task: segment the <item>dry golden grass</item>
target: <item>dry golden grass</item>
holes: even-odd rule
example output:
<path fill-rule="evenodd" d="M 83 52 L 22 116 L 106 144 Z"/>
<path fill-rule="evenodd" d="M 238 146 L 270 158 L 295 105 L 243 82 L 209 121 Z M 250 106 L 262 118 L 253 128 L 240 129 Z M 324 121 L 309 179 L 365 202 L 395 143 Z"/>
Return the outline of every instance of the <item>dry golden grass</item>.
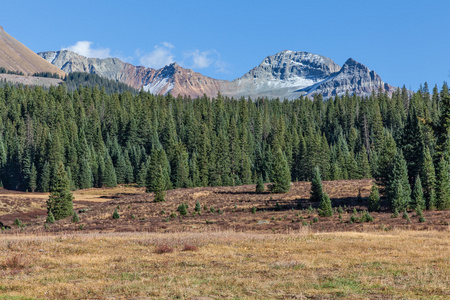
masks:
<path fill-rule="evenodd" d="M 301 299 L 305 298 L 384 299 L 396 298 L 417 299 L 448 299 L 450 295 L 450 240 L 448 231 L 399 231 L 359 233 L 355 232 L 311 233 L 306 230 L 289 234 L 275 234 L 238 233 L 229 231 L 196 233 L 134 233 L 46 235 L 38 236 L 3 235 L 0 240 L 0 299 L 19 299 L 23 297 L 53 299 L 202 299 L 223 299 Z M 156 250 L 162 245 L 173 248 L 173 252 L 158 254 Z M 197 251 L 183 251 L 186 245 L 194 246 Z M 16 257 L 17 264 L 11 257 Z"/>

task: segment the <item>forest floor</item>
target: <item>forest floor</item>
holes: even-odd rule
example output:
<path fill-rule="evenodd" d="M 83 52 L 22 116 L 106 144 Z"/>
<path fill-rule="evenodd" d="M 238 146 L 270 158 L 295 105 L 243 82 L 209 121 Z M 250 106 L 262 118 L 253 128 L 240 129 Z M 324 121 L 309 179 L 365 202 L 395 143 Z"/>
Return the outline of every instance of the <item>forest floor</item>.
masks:
<path fill-rule="evenodd" d="M 329 194 L 335 208 L 342 207 L 341 220 L 338 212 L 329 218 L 318 217 L 317 204 L 309 201 L 310 183 L 296 182 L 287 194 L 255 193 L 255 185 L 167 190 L 166 202 L 153 203 L 153 195 L 136 186 L 121 186 L 109 189 L 89 189 L 74 192 L 74 206 L 80 217 L 80 222 L 72 223 L 70 218 L 45 226 L 47 193 L 23 193 L 0 189 L 0 222 L 12 229 L 0 231 L 0 299 L 223 299 L 438 299 L 450 299 L 450 211 L 424 211 L 425 222 L 421 223 L 413 211 L 409 212 L 410 221 L 401 218 L 393 218 L 385 206 L 380 213 L 371 213 L 374 222 L 351 222 L 350 217 L 356 209 L 358 218 L 366 208 L 372 180 L 343 180 L 323 182 L 324 190 Z M 182 217 L 176 208 L 182 203 L 188 204 L 188 214 Z M 201 205 L 201 213 L 193 213 L 197 200 Z M 24 223 L 22 228 L 13 224 L 16 217 Z M 112 219 L 112 213 L 117 207 L 120 219 Z"/>

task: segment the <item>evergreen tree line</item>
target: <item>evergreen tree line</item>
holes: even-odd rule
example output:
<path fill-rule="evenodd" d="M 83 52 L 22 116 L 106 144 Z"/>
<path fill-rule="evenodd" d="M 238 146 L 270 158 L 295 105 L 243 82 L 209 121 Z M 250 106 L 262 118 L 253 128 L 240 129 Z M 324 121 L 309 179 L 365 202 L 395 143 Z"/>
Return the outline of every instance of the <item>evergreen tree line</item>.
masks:
<path fill-rule="evenodd" d="M 219 95 L 213 99 L 166 96 L 127 92 L 109 94 L 103 89 L 79 86 L 77 90 L 70 91 L 66 85 L 48 89 L 6 86 L 0 88 L 0 182 L 7 189 L 47 192 L 57 175 L 59 162 L 63 164 L 71 189 L 98 187 L 134 182 L 163 197 L 163 190 L 180 187 L 237 185 L 272 181 L 290 176 L 294 181 L 312 179 L 317 166 L 323 180 L 375 178 L 388 199 L 392 209 L 400 211 L 415 205 L 419 182 L 423 193 L 424 207 L 445 209 L 450 207 L 449 174 L 450 146 L 450 100 L 447 83 L 439 90 L 436 86 L 431 93 L 426 84 L 412 95 L 404 88 L 397 91 L 391 96 L 381 93 L 365 97 L 345 95 L 324 100 L 318 94 L 312 100 L 302 97 L 292 101 L 260 99 L 230 99 Z M 282 174 L 286 168 L 291 174 Z M 287 187 L 273 186 L 282 190 Z"/>
<path fill-rule="evenodd" d="M 92 74 L 83 72 L 72 72 L 64 77 L 64 83 L 69 91 L 74 91 L 80 87 L 89 87 L 93 88 L 96 87 L 100 87 L 105 90 L 106 94 L 119 93 L 130 92 L 136 95 L 139 91 L 124 83 L 102 77 L 96 74 Z M 53 77 L 58 79 L 59 77 Z"/>
<path fill-rule="evenodd" d="M 33 76 L 37 77 L 52 78 L 59 79 L 61 78 L 59 74 L 58 73 L 44 72 L 37 72 L 32 75 Z"/>
<path fill-rule="evenodd" d="M 0 74 L 4 74 L 17 75 L 22 75 L 23 77 L 24 73 L 20 71 L 16 71 L 8 70 L 2 67 L 0 67 Z"/>

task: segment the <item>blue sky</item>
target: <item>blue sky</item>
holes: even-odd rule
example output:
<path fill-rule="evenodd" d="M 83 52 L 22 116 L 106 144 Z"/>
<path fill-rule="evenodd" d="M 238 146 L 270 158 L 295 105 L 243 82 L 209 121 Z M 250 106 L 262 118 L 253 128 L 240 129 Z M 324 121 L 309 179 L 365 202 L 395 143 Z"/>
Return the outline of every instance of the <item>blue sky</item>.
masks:
<path fill-rule="evenodd" d="M 241 76 L 260 63 L 265 57 L 283 50 L 307 51 L 329 57 L 341 66 L 350 57 L 364 64 L 378 73 L 385 82 L 417 90 L 420 84 L 426 81 L 433 87 L 435 83 L 441 88 L 443 81 L 449 81 L 450 59 L 450 1 L 442 0 L 419 1 L 415 0 L 339 1 L 264 1 L 229 0 L 225 1 L 175 1 L 171 0 L 149 1 L 126 0 L 120 1 L 79 0 L 75 1 L 16 1 L 2 1 L 0 12 L 0 24 L 10 34 L 36 52 L 51 50 L 72 49 L 89 56 L 104 57 L 109 56 L 118 57 L 134 64 L 157 68 L 173 61 L 211 77 L 231 80 Z"/>

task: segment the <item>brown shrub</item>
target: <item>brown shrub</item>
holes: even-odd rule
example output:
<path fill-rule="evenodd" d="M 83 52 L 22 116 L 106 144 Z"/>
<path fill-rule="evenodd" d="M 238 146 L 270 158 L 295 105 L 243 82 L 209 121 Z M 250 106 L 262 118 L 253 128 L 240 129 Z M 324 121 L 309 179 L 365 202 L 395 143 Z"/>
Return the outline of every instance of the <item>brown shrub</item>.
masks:
<path fill-rule="evenodd" d="M 21 269 L 25 267 L 25 261 L 22 255 L 16 254 L 15 255 L 8 257 L 3 264 L 2 267 L 6 269 L 6 268 L 13 269 Z"/>
<path fill-rule="evenodd" d="M 162 245 L 158 245 L 155 250 L 155 253 L 160 254 L 168 253 L 172 253 L 174 251 L 173 247 L 167 244 L 160 244 Z"/>
<path fill-rule="evenodd" d="M 182 250 L 183 251 L 197 251 L 198 249 L 198 247 L 194 245 L 190 244 L 185 244 Z"/>

